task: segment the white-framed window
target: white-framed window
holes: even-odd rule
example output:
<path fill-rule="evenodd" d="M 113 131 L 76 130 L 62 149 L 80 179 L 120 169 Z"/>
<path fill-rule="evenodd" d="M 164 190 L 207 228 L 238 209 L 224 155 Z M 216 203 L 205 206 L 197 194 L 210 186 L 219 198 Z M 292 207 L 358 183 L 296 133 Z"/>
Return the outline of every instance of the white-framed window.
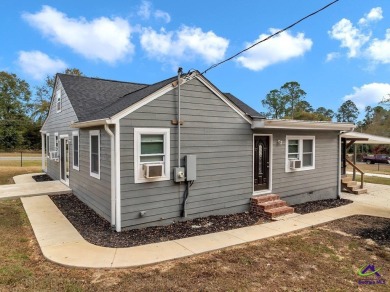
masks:
<path fill-rule="evenodd" d="M 49 157 L 50 157 L 50 134 L 48 133 L 46 133 L 46 156 Z"/>
<path fill-rule="evenodd" d="M 73 131 L 72 134 L 73 156 L 73 169 L 78 170 L 79 170 L 79 131 Z"/>
<path fill-rule="evenodd" d="M 89 138 L 90 146 L 90 176 L 100 179 L 100 131 L 98 130 L 92 130 L 89 132 L 90 140 Z"/>
<path fill-rule="evenodd" d="M 55 151 L 59 151 L 59 147 L 58 147 L 59 145 L 58 132 L 54 133 L 54 135 Z"/>
<path fill-rule="evenodd" d="M 62 104 L 61 89 L 58 89 L 56 92 L 56 111 L 57 113 L 61 112 L 62 108 Z"/>
<path fill-rule="evenodd" d="M 148 182 L 170 180 L 170 128 L 134 128 L 134 177 L 135 183 L 143 183 Z M 161 164 L 163 169 L 162 176 L 153 178 L 145 178 L 145 168 L 147 164 L 153 165 L 157 165 Z"/>
<path fill-rule="evenodd" d="M 286 166 L 285 171 L 288 172 L 310 170 L 315 169 L 315 136 L 286 136 Z M 297 163 L 291 162 L 296 161 Z"/>

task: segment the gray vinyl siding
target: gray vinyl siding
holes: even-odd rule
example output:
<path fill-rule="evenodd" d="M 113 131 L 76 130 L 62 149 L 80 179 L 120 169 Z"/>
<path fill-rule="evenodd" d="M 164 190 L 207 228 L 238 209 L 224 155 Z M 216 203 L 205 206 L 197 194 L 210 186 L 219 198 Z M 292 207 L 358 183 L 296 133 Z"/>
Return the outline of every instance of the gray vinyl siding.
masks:
<path fill-rule="evenodd" d="M 205 216 L 212 214 L 224 214 L 240 212 L 248 210 L 249 199 L 252 195 L 252 132 L 250 124 L 207 88 L 197 80 L 192 80 L 181 87 L 181 113 L 184 124 L 181 128 L 181 156 L 192 154 L 197 155 L 197 179 L 190 189 L 190 194 L 187 204 L 187 214 L 189 218 Z M 164 224 L 180 219 L 181 205 L 185 185 L 173 183 L 173 168 L 177 166 L 177 126 L 171 125 L 171 120 L 176 119 L 177 103 L 177 90 L 172 90 L 120 120 L 121 144 L 121 187 L 122 227 L 132 228 L 150 225 Z M 134 128 L 170 128 L 170 149 L 171 181 L 134 184 Z M 146 211 L 146 216 L 141 218 L 139 211 Z"/>
<path fill-rule="evenodd" d="M 73 169 L 73 149 L 72 132 L 78 130 L 70 127 L 70 123 L 78 121 L 76 114 L 59 79 L 57 79 L 56 87 L 54 91 L 54 96 L 57 89 L 61 87 L 62 93 L 62 109 L 60 113 L 56 113 L 56 101 L 54 100 L 51 105 L 48 117 L 41 131 L 43 131 L 50 134 L 50 152 L 55 150 L 54 141 L 55 143 L 54 133 L 58 132 L 58 135 L 68 135 L 69 142 L 70 158 L 69 186 L 77 197 L 97 213 L 110 222 L 111 213 L 110 208 L 111 205 L 110 200 L 111 193 L 110 188 L 111 179 L 110 170 L 110 139 L 103 127 L 99 128 L 93 128 L 85 130 L 79 129 L 79 170 Z M 100 154 L 101 152 L 100 180 L 90 176 L 89 139 L 89 130 L 96 130 L 100 130 Z M 47 174 L 56 180 L 60 180 L 60 163 L 53 160 L 47 159 Z"/>
<path fill-rule="evenodd" d="M 257 130 L 254 134 L 273 134 L 272 180 L 272 192 L 279 195 L 290 204 L 297 204 L 309 201 L 324 199 L 337 198 L 337 187 L 338 179 L 337 175 L 338 161 L 338 132 L 332 131 L 315 131 L 293 130 L 273 130 L 261 131 Z M 315 136 L 315 169 L 313 170 L 290 172 L 285 172 L 286 154 L 286 135 L 307 136 Z M 278 140 L 284 141 L 282 146 L 277 143 Z"/>

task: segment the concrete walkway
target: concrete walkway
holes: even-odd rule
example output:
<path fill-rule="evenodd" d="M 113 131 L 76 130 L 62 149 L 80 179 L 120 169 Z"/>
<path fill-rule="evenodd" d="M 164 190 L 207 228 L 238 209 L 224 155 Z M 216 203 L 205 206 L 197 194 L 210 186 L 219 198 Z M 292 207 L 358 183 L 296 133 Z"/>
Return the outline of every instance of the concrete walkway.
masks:
<path fill-rule="evenodd" d="M 42 195 L 57 194 L 71 193 L 71 189 L 59 181 L 53 181 L 41 182 L 37 183 L 31 176 L 42 174 L 43 173 L 35 173 L 29 174 L 21 175 L 13 177 L 15 184 L 5 185 L 0 185 L 0 200 L 10 199 L 14 199 L 22 197 L 38 196 Z"/>
<path fill-rule="evenodd" d="M 96 246 L 85 241 L 73 226 L 58 209 L 48 196 L 22 198 L 23 204 L 43 254 L 48 260 L 65 266 L 93 268 L 118 268 L 131 267 L 156 263 L 194 255 L 244 243 L 267 238 L 314 226 L 353 215 L 369 215 L 390 218 L 390 186 L 367 184 L 370 194 L 357 196 L 343 193 L 342 197 L 354 200 L 354 203 L 344 206 L 313 213 L 285 218 L 279 221 L 210 234 L 128 248 L 109 248 Z"/>

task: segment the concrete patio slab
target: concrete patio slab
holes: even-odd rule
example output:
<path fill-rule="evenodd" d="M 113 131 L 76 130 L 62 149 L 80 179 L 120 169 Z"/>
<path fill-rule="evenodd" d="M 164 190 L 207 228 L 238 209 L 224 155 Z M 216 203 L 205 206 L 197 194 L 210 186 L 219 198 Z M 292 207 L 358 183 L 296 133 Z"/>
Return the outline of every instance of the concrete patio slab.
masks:
<path fill-rule="evenodd" d="M 45 173 L 28 173 L 30 174 L 25 174 L 12 177 L 15 183 L 15 184 L 28 183 L 33 182 L 37 182 L 31 177 L 37 175 L 41 175 Z"/>
<path fill-rule="evenodd" d="M 64 194 L 72 192 L 70 188 L 62 183 L 58 181 L 48 181 L 46 182 L 34 182 L 17 184 L 5 185 L 0 185 L 0 200 L 9 199 L 14 199 L 22 197 L 26 197 L 44 195 L 53 194 Z"/>

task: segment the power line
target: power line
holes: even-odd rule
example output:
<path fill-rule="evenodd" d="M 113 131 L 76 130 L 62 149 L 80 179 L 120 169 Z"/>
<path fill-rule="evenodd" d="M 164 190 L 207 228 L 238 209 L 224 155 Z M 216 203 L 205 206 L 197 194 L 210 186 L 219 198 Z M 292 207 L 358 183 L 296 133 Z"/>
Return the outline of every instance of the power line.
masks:
<path fill-rule="evenodd" d="M 244 49 L 230 57 L 222 61 L 211 66 L 199 74 L 202 75 L 206 73 L 210 70 L 232 59 L 256 46 L 261 43 L 266 41 L 287 30 L 295 26 L 301 22 L 328 8 L 329 7 L 339 1 L 340 0 L 336 0 L 332 2 L 321 8 L 306 16 L 302 18 L 290 25 L 265 38 L 257 42 L 245 49 Z"/>

